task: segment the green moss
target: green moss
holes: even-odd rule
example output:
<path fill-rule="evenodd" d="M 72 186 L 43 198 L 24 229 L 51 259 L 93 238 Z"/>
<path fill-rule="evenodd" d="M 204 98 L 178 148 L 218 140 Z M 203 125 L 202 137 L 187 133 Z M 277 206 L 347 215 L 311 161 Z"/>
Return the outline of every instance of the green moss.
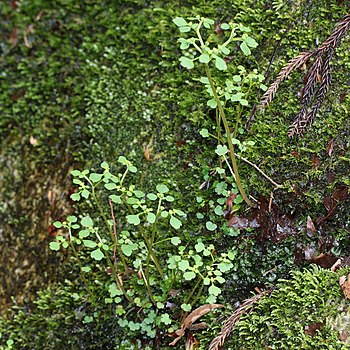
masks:
<path fill-rule="evenodd" d="M 207 242 L 215 242 L 219 250 L 235 249 L 241 251 L 232 278 L 226 285 L 225 301 L 233 301 L 240 298 L 255 286 L 273 282 L 294 267 L 294 251 L 301 237 L 293 237 L 279 244 L 267 242 L 263 248 L 256 241 L 255 232 L 241 233 L 245 241 L 230 237 L 224 231 L 208 232 L 205 228 L 205 221 L 211 214 L 208 206 L 202 208 L 195 201 L 196 196 L 203 196 L 206 203 L 219 197 L 213 190 L 198 190 L 210 168 L 215 168 L 218 162 L 213 150 L 216 145 L 197 135 L 201 128 L 213 129 L 215 118 L 207 109 L 205 92 L 197 80 L 201 72 L 193 74 L 180 67 L 178 61 L 177 29 L 170 21 L 176 16 L 190 16 L 198 14 L 220 20 L 233 19 L 251 28 L 259 47 L 249 59 L 236 55 L 228 66 L 233 74 L 237 65 L 242 63 L 248 68 L 265 72 L 277 46 L 267 82 L 271 82 L 284 63 L 302 50 L 314 47 L 331 33 L 336 22 L 349 11 L 349 4 L 337 5 L 337 1 L 280 2 L 270 1 L 235 0 L 204 2 L 199 0 L 183 1 L 103 1 L 99 3 L 92 1 L 22 1 L 16 12 L 6 3 L 0 10 L 4 30 L 0 35 L 2 55 L 0 59 L 1 82 L 0 103 L 2 107 L 0 122 L 1 157 L 6 165 L 1 172 L 1 218 L 6 224 L 6 250 L 3 261 L 11 261 L 15 249 L 21 253 L 16 256 L 15 270 L 28 271 L 7 284 L 14 287 L 6 295 L 15 295 L 28 282 L 33 293 L 42 283 L 57 278 L 53 272 L 57 260 L 51 263 L 52 270 L 43 270 L 39 259 L 48 260 L 43 248 L 33 251 L 32 246 L 47 247 L 47 224 L 70 212 L 67 203 L 59 205 L 47 216 L 50 204 L 46 198 L 49 191 L 54 188 L 59 199 L 69 192 L 70 181 L 67 176 L 70 167 L 96 167 L 103 159 L 113 164 L 121 153 L 135 162 L 142 174 L 135 179 L 144 190 L 162 182 L 176 190 L 179 206 L 188 213 L 188 224 L 183 230 L 183 237 L 191 244 L 200 236 Z M 348 164 L 349 129 L 348 116 L 349 97 L 340 97 L 347 92 L 347 74 L 349 66 L 349 44 L 345 39 L 334 60 L 332 91 L 310 132 L 303 139 L 289 140 L 287 136 L 288 126 L 298 111 L 297 92 L 302 82 L 302 74 L 294 73 L 290 80 L 284 83 L 265 114 L 257 113 L 250 129 L 241 135 L 242 140 L 254 140 L 256 144 L 243 155 L 256 164 L 276 181 L 287 183 L 288 189 L 276 191 L 274 198 L 283 211 L 294 216 L 301 227 L 305 227 L 307 214 L 314 219 L 327 214 L 322 201 L 341 183 L 349 185 Z M 323 226 L 314 238 L 302 236 L 304 245 L 313 244 L 326 233 L 339 242 L 338 255 L 349 249 L 348 203 L 342 201 L 338 206 L 337 216 Z M 270 196 L 273 187 L 249 166 L 241 162 L 240 169 L 244 184 L 252 196 Z M 40 314 L 36 309 L 24 324 L 18 339 L 30 340 L 24 334 L 27 327 L 34 333 Z M 12 47 L 8 39 L 14 27 L 18 28 L 18 42 Z M 335 139 L 333 156 L 326 155 L 328 141 Z M 250 106 L 259 100 L 258 90 L 251 90 Z M 36 269 L 27 270 L 22 266 L 25 256 Z M 65 309 L 53 308 L 48 314 L 70 313 Z M 248 108 L 243 114 L 242 127 L 251 112 Z M 37 283 L 30 284 L 36 275 L 45 277 Z M 315 155 L 321 162 L 315 169 L 312 159 Z M 196 219 L 196 212 L 202 212 L 204 219 Z M 208 176 L 211 183 L 218 181 L 214 176 Z M 143 154 L 149 149 L 149 161 Z M 218 218 L 217 223 L 223 223 L 225 218 Z M 29 44 L 25 44 L 24 31 Z"/>
<path fill-rule="evenodd" d="M 274 349 L 344 349 L 348 348 L 345 343 L 339 341 L 340 327 L 335 325 L 334 318 L 341 319 L 342 313 L 345 323 L 349 307 L 349 303 L 344 299 L 338 282 L 341 275 L 346 275 L 348 271 L 344 269 L 336 273 L 314 267 L 307 270 L 293 272 L 291 280 L 281 280 L 271 294 L 260 300 L 252 312 L 243 316 L 236 325 L 232 334 L 232 340 L 227 344 L 228 348 L 241 349 L 264 349 L 268 347 Z"/>

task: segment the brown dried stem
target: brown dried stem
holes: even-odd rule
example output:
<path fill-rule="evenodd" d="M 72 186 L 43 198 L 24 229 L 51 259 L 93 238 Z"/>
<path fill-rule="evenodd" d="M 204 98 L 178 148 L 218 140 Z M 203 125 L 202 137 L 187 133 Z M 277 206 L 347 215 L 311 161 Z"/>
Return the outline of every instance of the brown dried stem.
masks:
<path fill-rule="evenodd" d="M 307 74 L 304 80 L 304 87 L 302 91 L 301 106 L 299 113 L 290 127 L 289 134 L 290 137 L 304 133 L 313 122 L 328 92 L 331 82 L 331 68 L 330 61 L 335 49 L 350 28 L 350 13 L 344 17 L 344 18 L 336 27 L 329 38 L 324 41 L 319 48 L 312 51 L 303 52 L 289 61 L 286 66 L 282 68 L 275 81 L 270 86 L 263 97 L 260 105 L 260 109 L 264 109 L 273 99 L 280 85 L 289 75 L 292 71 L 307 63 L 311 57 L 316 56 L 316 57 Z M 317 82 L 321 83 L 317 91 Z M 311 103 L 315 100 L 314 104 Z"/>
<path fill-rule="evenodd" d="M 225 341 L 228 337 L 232 331 L 235 325 L 239 320 L 241 316 L 249 311 L 257 301 L 261 299 L 265 294 L 261 293 L 256 295 L 249 299 L 245 300 L 239 308 L 235 310 L 235 311 L 225 322 L 218 336 L 212 340 L 209 346 L 209 350 L 218 350 L 224 345 Z"/>

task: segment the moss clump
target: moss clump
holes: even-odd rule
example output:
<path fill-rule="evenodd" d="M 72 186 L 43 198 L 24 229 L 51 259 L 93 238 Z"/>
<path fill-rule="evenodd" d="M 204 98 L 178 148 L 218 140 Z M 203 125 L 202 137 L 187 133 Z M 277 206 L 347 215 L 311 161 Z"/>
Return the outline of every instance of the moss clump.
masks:
<path fill-rule="evenodd" d="M 261 299 L 252 312 L 241 317 L 232 334 L 232 339 L 228 344 L 228 348 L 239 349 L 251 349 L 258 350 L 267 349 L 348 349 L 345 343 L 339 340 L 341 318 L 339 314 L 339 309 L 346 310 L 349 306 L 349 302 L 345 300 L 339 285 L 339 277 L 348 273 L 343 269 L 336 273 L 315 267 L 305 270 L 292 272 L 291 280 L 280 280 L 276 288 L 270 295 Z M 342 311 L 344 321 L 348 316 Z M 338 318 L 338 322 L 333 321 Z"/>

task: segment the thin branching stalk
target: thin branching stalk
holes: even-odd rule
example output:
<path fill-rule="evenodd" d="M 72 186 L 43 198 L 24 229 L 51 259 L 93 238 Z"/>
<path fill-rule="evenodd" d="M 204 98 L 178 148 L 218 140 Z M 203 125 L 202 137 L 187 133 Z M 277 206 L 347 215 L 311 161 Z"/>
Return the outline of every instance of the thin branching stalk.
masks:
<path fill-rule="evenodd" d="M 235 154 L 234 150 L 234 146 L 232 142 L 230 130 L 223 107 L 219 98 L 217 94 L 216 90 L 210 71 L 209 65 L 205 63 L 205 69 L 208 80 L 218 107 L 221 119 L 222 120 L 227 137 L 227 140 L 230 152 L 230 157 L 238 189 L 244 200 L 250 207 L 257 207 L 248 197 L 241 183 Z"/>
<path fill-rule="evenodd" d="M 116 256 L 116 252 L 118 252 L 118 254 L 122 262 L 126 275 L 128 275 L 128 267 L 123 253 L 119 246 L 118 237 L 116 226 L 116 222 L 113 208 L 112 201 L 109 199 L 108 201 L 110 206 L 112 219 L 113 221 L 113 232 L 115 240 L 114 249 L 114 255 L 113 257 L 117 268 Z"/>
<path fill-rule="evenodd" d="M 80 274 L 84 284 L 87 290 L 90 297 L 91 301 L 93 301 L 93 294 L 85 277 L 82 264 L 80 259 L 75 248 L 74 244 L 72 240 L 72 236 L 71 229 L 72 228 L 68 227 L 69 237 L 69 243 L 75 257 L 78 263 L 80 270 Z"/>

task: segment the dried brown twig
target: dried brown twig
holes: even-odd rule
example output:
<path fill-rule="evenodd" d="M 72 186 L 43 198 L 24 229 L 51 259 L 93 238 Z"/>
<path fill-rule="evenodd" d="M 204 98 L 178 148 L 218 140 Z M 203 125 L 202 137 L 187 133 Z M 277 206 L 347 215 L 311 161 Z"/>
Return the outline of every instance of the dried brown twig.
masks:
<path fill-rule="evenodd" d="M 209 350 L 219 350 L 224 344 L 226 339 L 229 336 L 235 325 L 243 314 L 247 313 L 253 306 L 253 304 L 262 298 L 265 294 L 261 292 L 249 299 L 245 300 L 239 308 L 235 310 L 235 312 L 227 319 L 222 328 L 219 335 L 211 341 L 209 346 Z"/>
<path fill-rule="evenodd" d="M 331 36 L 324 41 L 319 48 L 312 51 L 306 51 L 301 53 L 289 61 L 281 70 L 276 79 L 270 86 L 263 96 L 260 105 L 260 109 L 264 109 L 272 100 L 275 96 L 276 92 L 280 85 L 289 75 L 292 71 L 304 65 L 313 57 L 315 58 L 305 77 L 301 97 L 301 107 L 299 113 L 290 127 L 289 134 L 290 137 L 304 133 L 313 122 L 318 111 L 328 92 L 331 82 L 331 68 L 330 61 L 333 55 L 335 49 L 350 28 L 350 13 L 344 17 L 344 18 L 336 27 Z M 317 83 L 320 84 L 317 90 Z"/>

